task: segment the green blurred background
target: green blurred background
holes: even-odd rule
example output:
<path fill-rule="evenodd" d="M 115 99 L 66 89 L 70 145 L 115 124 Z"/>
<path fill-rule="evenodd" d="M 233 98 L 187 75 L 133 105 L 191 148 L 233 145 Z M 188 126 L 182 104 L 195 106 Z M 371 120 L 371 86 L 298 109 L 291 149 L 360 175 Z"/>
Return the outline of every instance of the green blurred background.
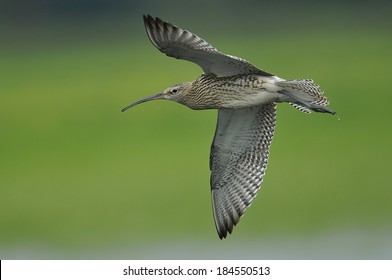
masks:
<path fill-rule="evenodd" d="M 50 1 L 2 1 L 0 6 L 0 259 L 51 259 L 139 259 L 162 258 L 185 259 L 239 259 L 369 259 L 392 258 L 391 117 L 391 65 L 392 35 L 391 2 L 331 1 L 133 1 Z M 278 106 L 278 121 L 268 169 L 261 191 L 231 236 L 222 241 L 217 237 L 212 216 L 209 183 L 209 150 L 216 124 L 216 111 L 193 111 L 172 102 L 151 102 L 120 114 L 121 108 L 137 99 L 158 92 L 175 83 L 193 80 L 202 72 L 196 65 L 166 57 L 151 45 L 145 33 L 142 17 L 145 12 L 160 17 L 198 34 L 220 50 L 246 59 L 265 70 L 287 79 L 312 78 L 320 85 L 331 101 L 330 107 L 337 111 L 338 117 L 322 114 L 303 114 L 285 103 Z"/>

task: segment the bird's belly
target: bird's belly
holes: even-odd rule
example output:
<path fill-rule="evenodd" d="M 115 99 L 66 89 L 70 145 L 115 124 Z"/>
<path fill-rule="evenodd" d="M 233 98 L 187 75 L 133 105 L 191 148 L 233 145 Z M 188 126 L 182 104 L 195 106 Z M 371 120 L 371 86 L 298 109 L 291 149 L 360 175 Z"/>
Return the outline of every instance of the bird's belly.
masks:
<path fill-rule="evenodd" d="M 239 108 L 252 106 L 269 103 L 273 102 L 277 99 L 277 95 L 276 93 L 272 93 L 264 90 L 262 90 L 257 92 L 240 92 L 231 100 L 227 102 L 225 102 L 224 107 L 229 108 Z"/>
<path fill-rule="evenodd" d="M 226 93 L 228 95 L 226 101 L 224 105 L 225 108 L 240 108 L 260 105 L 269 103 L 274 102 L 284 102 L 286 97 L 279 92 L 279 87 L 275 85 L 275 81 L 281 78 L 275 77 L 268 77 L 254 76 L 251 82 L 252 83 L 248 83 L 244 86 L 243 84 L 233 85 L 233 91 Z"/>

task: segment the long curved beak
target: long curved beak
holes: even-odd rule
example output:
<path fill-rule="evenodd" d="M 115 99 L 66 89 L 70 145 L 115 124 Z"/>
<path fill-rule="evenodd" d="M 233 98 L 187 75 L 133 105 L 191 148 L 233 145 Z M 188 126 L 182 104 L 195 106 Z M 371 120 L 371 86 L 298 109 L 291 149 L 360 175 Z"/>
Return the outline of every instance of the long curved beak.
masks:
<path fill-rule="evenodd" d="M 142 103 L 154 100 L 165 99 L 165 97 L 164 93 L 160 93 L 153 95 L 136 101 L 128 105 L 121 110 L 121 112 L 123 112 L 132 107 L 141 103 Z"/>

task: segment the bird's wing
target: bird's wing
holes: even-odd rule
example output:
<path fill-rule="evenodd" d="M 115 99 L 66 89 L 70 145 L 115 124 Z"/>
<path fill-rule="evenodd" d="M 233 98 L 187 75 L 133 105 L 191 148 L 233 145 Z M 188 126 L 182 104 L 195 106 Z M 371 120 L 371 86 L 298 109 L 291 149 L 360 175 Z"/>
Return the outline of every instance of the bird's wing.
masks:
<path fill-rule="evenodd" d="M 233 56 L 224 54 L 220 52 L 206 41 L 194 34 L 190 32 L 173 25 L 158 18 L 154 18 L 148 15 L 143 17 L 147 33 L 150 40 L 159 50 L 169 56 L 190 61 L 199 65 L 206 74 L 212 74 L 220 77 L 241 74 L 257 74 L 267 76 L 272 76 L 272 74 L 265 72 L 243 59 Z"/>
<path fill-rule="evenodd" d="M 273 137 L 276 121 L 276 108 L 274 103 L 264 104 L 264 105 L 239 109 L 219 109 L 218 121 L 214 139 L 211 148 L 210 162 L 212 199 L 214 218 L 219 237 L 224 239 L 227 235 L 227 232 L 231 233 L 233 228 L 239 221 L 241 217 L 252 202 L 260 187 L 264 176 L 268 161 L 270 145 Z"/>

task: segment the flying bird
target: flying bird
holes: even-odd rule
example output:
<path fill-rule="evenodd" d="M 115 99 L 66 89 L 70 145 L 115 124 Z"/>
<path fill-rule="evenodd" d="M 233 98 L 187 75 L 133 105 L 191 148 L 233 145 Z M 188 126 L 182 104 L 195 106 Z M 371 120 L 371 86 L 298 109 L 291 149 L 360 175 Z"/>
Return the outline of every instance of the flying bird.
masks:
<path fill-rule="evenodd" d="M 309 79 L 287 80 L 260 69 L 244 59 L 223 53 L 195 34 L 160 19 L 148 15 L 143 17 L 148 37 L 153 45 L 168 56 L 189 61 L 198 64 L 204 72 L 193 81 L 176 84 L 166 89 L 162 92 L 136 101 L 122 109 L 122 112 L 140 103 L 155 100 L 168 100 L 175 101 L 195 110 L 210 109 L 218 109 L 218 116 L 217 125 L 210 153 L 211 187 L 213 215 L 218 235 L 222 239 L 227 237 L 227 233 L 232 233 L 233 226 L 237 225 L 247 209 L 251 204 L 261 186 L 268 162 L 270 146 L 273 138 L 276 122 L 276 103 L 286 102 L 304 113 L 317 112 L 336 114 L 326 106 L 329 102 L 318 85 Z"/>

